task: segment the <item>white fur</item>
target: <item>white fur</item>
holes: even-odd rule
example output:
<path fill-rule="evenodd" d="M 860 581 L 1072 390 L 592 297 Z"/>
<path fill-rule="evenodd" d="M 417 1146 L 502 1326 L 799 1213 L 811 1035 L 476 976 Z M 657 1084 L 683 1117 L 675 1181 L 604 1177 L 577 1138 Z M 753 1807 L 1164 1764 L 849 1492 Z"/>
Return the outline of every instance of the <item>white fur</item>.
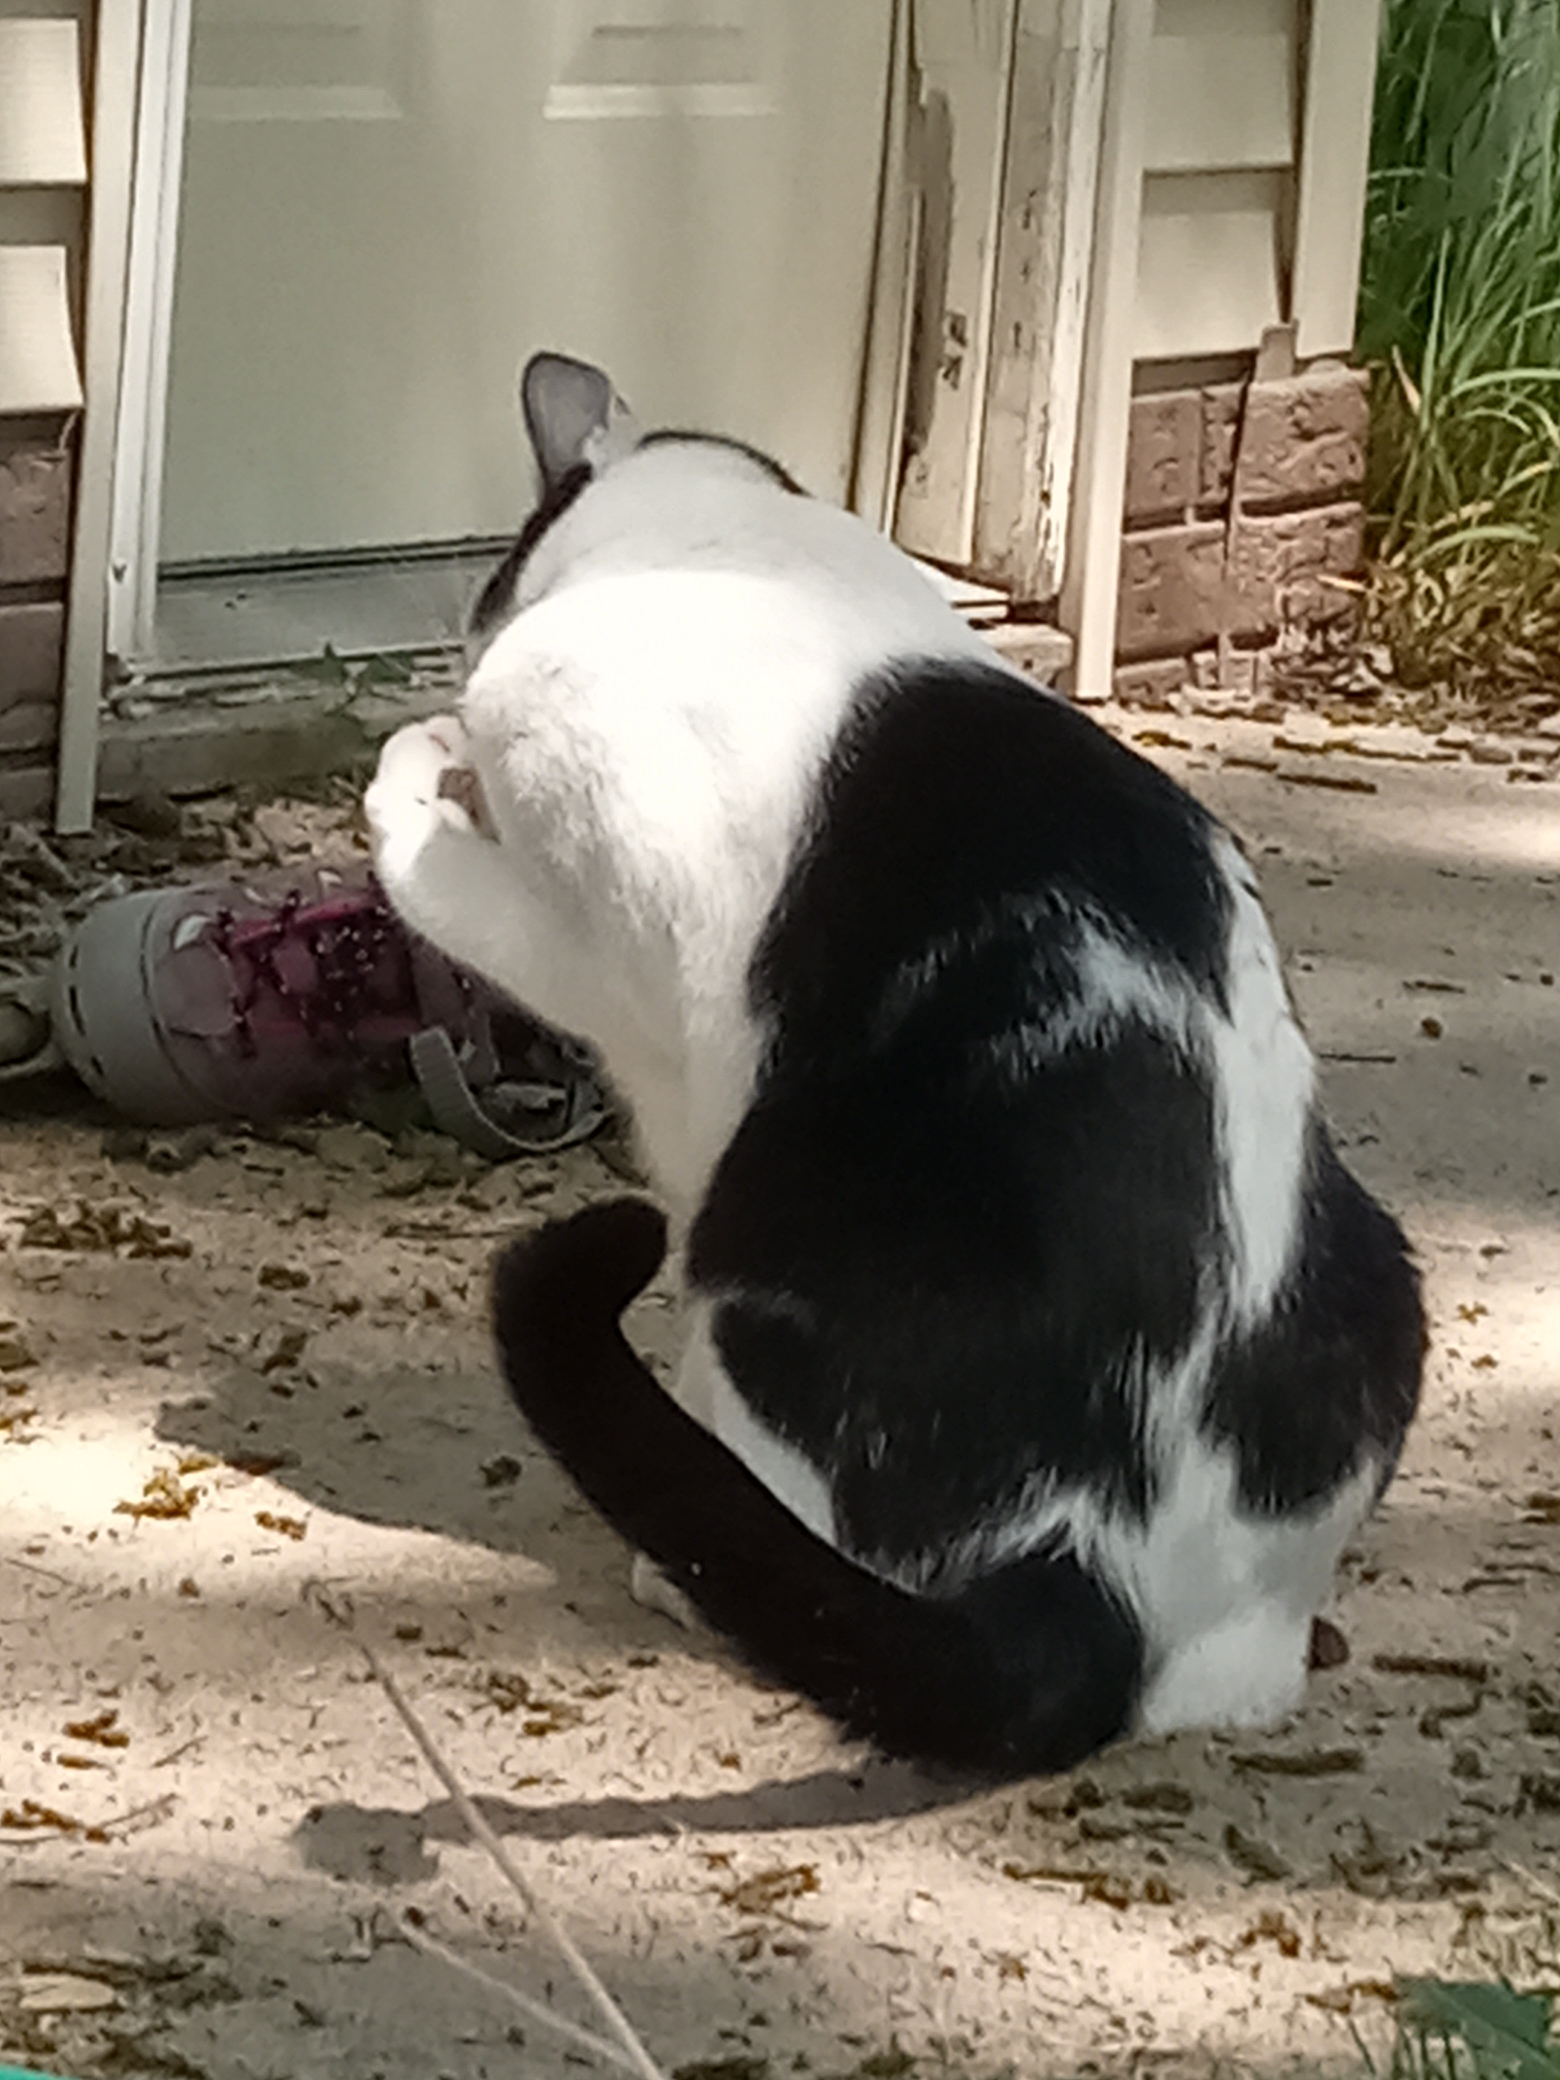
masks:
<path fill-rule="evenodd" d="M 838 1543 L 833 1501 L 827 1482 L 808 1456 L 782 1439 L 756 1415 L 731 1382 L 712 1340 L 711 1321 L 715 1302 L 700 1300 L 691 1308 L 689 1336 L 674 1393 L 680 1405 L 715 1434 L 802 1523 L 832 1546 Z"/>
<path fill-rule="evenodd" d="M 686 1222 L 748 1103 L 764 1041 L 746 997 L 751 950 L 780 888 L 851 690 L 895 654 L 994 659 L 911 563 L 847 514 L 781 491 L 747 459 L 725 450 L 662 445 L 617 460 L 541 541 L 520 579 L 516 613 L 479 658 L 456 717 L 406 727 L 387 743 L 366 802 L 378 870 L 391 899 L 414 928 L 550 1020 L 593 1041 L 630 1106 L 657 1185 Z M 1275 1716 L 1299 1694 L 1309 1625 L 1343 1544 L 1369 1504 L 1369 1470 L 1308 1521 L 1254 1519 L 1239 1508 L 1232 1455 L 1196 1432 L 1218 1336 L 1262 1318 L 1296 1250 L 1313 1075 L 1247 863 L 1221 838 L 1217 858 L 1232 896 L 1227 1017 L 1183 978 L 1145 961 L 1096 920 L 1080 917 L 1080 999 L 1018 1040 L 1026 1062 L 1098 1042 L 1135 1018 L 1214 1072 L 1230 1290 L 1206 1294 L 1202 1324 L 1177 1365 L 1141 1378 L 1144 1434 L 1161 1495 L 1146 1527 L 1105 1513 L 1096 1498 L 1041 1482 L 1017 1510 L 898 1578 L 931 1588 L 1060 1539 L 1113 1583 L 1144 1626 L 1151 1678 L 1141 1717 L 1148 1728 Z M 676 1393 L 808 1527 L 833 1542 L 834 1507 L 820 1470 L 766 1427 L 736 1392 L 712 1345 L 709 1301 L 695 1307 Z M 486 836 L 439 786 L 460 767 L 477 772 L 495 834 Z"/>
<path fill-rule="evenodd" d="M 1234 905 L 1228 950 L 1229 1016 L 1210 1011 L 1208 1028 L 1217 1080 L 1226 1223 L 1235 1252 L 1235 1273 L 1230 1298 L 1236 1323 L 1246 1327 L 1263 1317 L 1290 1267 L 1297 1241 L 1304 1180 L 1305 1138 L 1315 1099 L 1314 1061 L 1290 1007 L 1276 950 L 1250 868 L 1233 843 L 1221 833 L 1215 848 Z"/>
<path fill-rule="evenodd" d="M 1189 1726 L 1271 1724 L 1297 1705 L 1305 1684 L 1311 1620 L 1325 1598 L 1343 1548 L 1371 1508 L 1379 1467 L 1366 1465 L 1321 1507 L 1305 1516 L 1259 1517 L 1239 1503 L 1233 1450 L 1184 1425 L 1175 1442 L 1167 1479 L 1145 1524 L 1103 1509 L 1087 1491 L 1038 1488 L 1004 1524 L 962 1545 L 950 1571 L 897 1570 L 894 1577 L 911 1590 L 957 1580 L 1051 1545 L 1072 1552 L 1111 1586 L 1143 1630 L 1147 1679 L 1137 1718 L 1142 1731 L 1158 1735 Z"/>
<path fill-rule="evenodd" d="M 465 741 L 448 753 L 451 717 L 406 727 L 387 746 L 366 806 L 386 893 L 416 929 L 549 1019 L 593 1041 L 632 1110 L 657 1184 L 687 1214 L 748 1102 L 762 1040 L 747 1006 L 745 980 L 752 946 L 779 889 L 820 769 L 854 685 L 894 652 L 989 658 L 989 651 L 909 562 L 847 514 L 779 490 L 741 455 L 671 445 L 644 450 L 613 470 L 544 537 L 521 581 L 525 609 L 499 633 L 474 669 L 460 709 Z M 476 767 L 498 836 L 493 844 L 435 792 L 440 762 Z"/>
<path fill-rule="evenodd" d="M 1141 1533 L 1106 1540 L 1099 1556 L 1108 1577 L 1121 1582 L 1145 1629 L 1151 1678 L 1139 1709 L 1143 1728 L 1158 1734 L 1193 1725 L 1270 1723 L 1295 1707 L 1304 1688 L 1311 1621 L 1327 1594 L 1340 1554 L 1373 1500 L 1376 1468 L 1362 1469 L 1319 1509 L 1303 1517 L 1257 1517 L 1242 1511 L 1237 1498 L 1233 1450 L 1188 1434 L 1171 1485 Z"/>

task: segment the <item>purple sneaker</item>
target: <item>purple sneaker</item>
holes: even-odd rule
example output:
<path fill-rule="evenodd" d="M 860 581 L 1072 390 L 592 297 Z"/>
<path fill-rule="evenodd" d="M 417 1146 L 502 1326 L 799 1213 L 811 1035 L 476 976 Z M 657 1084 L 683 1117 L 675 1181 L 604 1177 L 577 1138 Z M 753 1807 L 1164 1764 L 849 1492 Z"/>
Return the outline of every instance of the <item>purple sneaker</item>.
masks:
<path fill-rule="evenodd" d="M 593 1133 L 608 1112 L 588 1055 L 406 932 L 364 864 L 279 870 L 222 883 L 179 885 L 112 897 L 91 910 L 61 951 L 53 978 L 51 1016 L 55 1038 L 73 1069 L 98 1096 L 141 1124 L 171 1127 L 227 1119 L 272 1119 L 329 1108 L 373 1070 L 407 1059 L 438 1126 L 495 1160 L 559 1148 Z"/>

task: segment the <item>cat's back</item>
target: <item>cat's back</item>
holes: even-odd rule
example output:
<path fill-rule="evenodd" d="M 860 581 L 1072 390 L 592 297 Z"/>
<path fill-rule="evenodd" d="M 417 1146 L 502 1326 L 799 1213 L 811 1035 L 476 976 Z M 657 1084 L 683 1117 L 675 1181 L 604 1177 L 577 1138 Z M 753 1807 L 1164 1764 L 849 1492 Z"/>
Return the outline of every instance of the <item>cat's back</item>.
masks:
<path fill-rule="evenodd" d="M 738 751 L 750 738 L 771 761 L 783 755 L 788 737 L 798 758 L 817 758 L 843 721 L 857 682 L 894 655 L 973 660 L 991 654 L 920 569 L 855 516 L 794 490 L 772 464 L 724 441 L 658 438 L 583 490 L 537 539 L 517 576 L 508 616 L 488 636 L 465 696 L 469 717 L 499 727 L 518 701 L 568 703 L 576 729 L 594 709 L 612 726 L 634 727 L 635 717 L 686 724 Z"/>
<path fill-rule="evenodd" d="M 856 679 L 820 780 L 816 801 L 760 956 L 760 981 L 780 998 L 806 994 L 805 975 L 832 974 L 835 1009 L 846 990 L 875 1005 L 881 1029 L 886 997 L 915 994 L 961 964 L 979 967 L 997 945 L 1009 944 L 1026 964 L 1040 947 L 1090 949 L 1101 987 L 1107 960 L 1132 971 L 1141 991 L 1182 983 L 1217 1003 L 1225 997 L 1234 848 L 1215 820 L 1179 786 L 1068 703 L 1019 676 L 987 653 L 973 656 L 897 655 Z M 1060 972 L 1047 978 L 1066 997 Z"/>

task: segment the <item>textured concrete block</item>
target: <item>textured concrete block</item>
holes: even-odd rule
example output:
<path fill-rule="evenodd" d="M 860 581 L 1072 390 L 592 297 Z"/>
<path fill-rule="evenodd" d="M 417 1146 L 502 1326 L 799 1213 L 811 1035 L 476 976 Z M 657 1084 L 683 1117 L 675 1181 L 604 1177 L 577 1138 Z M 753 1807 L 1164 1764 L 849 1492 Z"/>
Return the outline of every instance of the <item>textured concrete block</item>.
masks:
<path fill-rule="evenodd" d="M 0 599 L 0 718 L 12 707 L 41 702 L 57 702 L 60 690 L 64 629 L 64 608 L 60 602 L 7 604 Z"/>
<path fill-rule="evenodd" d="M 1197 503 L 1201 414 L 1199 394 L 1192 389 L 1134 398 L 1130 413 L 1125 502 L 1125 512 L 1130 521 L 1181 515 Z"/>
<path fill-rule="evenodd" d="M 1369 418 L 1368 379 L 1364 371 L 1341 366 L 1312 370 L 1285 380 L 1252 384 L 1248 395 L 1241 449 L 1239 494 L 1243 505 L 1292 503 L 1349 493 L 1363 483 Z"/>
<path fill-rule="evenodd" d="M 40 761 L 37 754 L 25 754 L 14 762 L 0 756 L 0 818 L 19 820 L 42 818 L 52 809 L 56 787 L 55 771 L 52 764 Z"/>
<path fill-rule="evenodd" d="M 0 450 L 0 585 L 62 581 L 68 569 L 72 466 L 72 457 L 53 448 L 31 443 Z"/>
<path fill-rule="evenodd" d="M 1116 647 L 1119 659 L 1128 660 L 1170 652 L 1189 652 L 1218 634 L 1225 538 L 1224 526 L 1214 521 L 1157 529 L 1127 535 L 1122 544 Z"/>
<path fill-rule="evenodd" d="M 1353 501 L 1292 513 L 1240 517 L 1234 531 L 1230 570 L 1229 633 L 1243 637 L 1270 636 L 1286 625 L 1332 620 L 1350 612 L 1351 600 L 1343 589 L 1326 584 L 1326 577 L 1356 575 L 1363 562 L 1364 524 L 1362 507 Z"/>
<path fill-rule="evenodd" d="M 1120 666 L 1113 674 L 1113 691 L 1118 699 L 1140 706 L 1168 706 L 1172 698 L 1187 686 L 1189 675 L 1187 658 L 1179 656 Z"/>
<path fill-rule="evenodd" d="M 14 701 L 0 706 L 0 753 L 46 750 L 52 753 L 58 736 L 59 702 L 52 700 Z"/>
<path fill-rule="evenodd" d="M 1204 507 L 1225 506 L 1229 499 L 1237 439 L 1239 434 L 1244 386 L 1236 381 L 1204 388 L 1199 394 L 1200 434 L 1197 500 Z"/>
<path fill-rule="evenodd" d="M 1072 637 L 1059 628 L 1044 623 L 1009 621 L 984 632 L 987 640 L 1008 663 L 1045 685 L 1056 685 L 1064 679 L 1072 664 L 1074 647 Z"/>

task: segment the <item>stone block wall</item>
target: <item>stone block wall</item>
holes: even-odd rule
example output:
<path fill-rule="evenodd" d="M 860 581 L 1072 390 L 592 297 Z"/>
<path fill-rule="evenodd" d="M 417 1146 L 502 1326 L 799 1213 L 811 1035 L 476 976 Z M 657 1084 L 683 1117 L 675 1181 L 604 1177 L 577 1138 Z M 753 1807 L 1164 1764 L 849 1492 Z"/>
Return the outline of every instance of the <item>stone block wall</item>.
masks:
<path fill-rule="evenodd" d="M 1363 559 L 1362 487 L 1368 419 L 1367 378 L 1358 370 L 1327 362 L 1282 378 L 1218 384 L 1139 396 L 1131 414 L 1117 632 L 1118 684 L 1125 690 L 1227 682 L 1251 684 L 1259 657 L 1285 628 L 1334 620 L 1351 611 L 1348 589 L 1328 581 L 1357 575 Z"/>
<path fill-rule="evenodd" d="M 18 754 L 40 754 L 51 760 L 58 730 L 73 484 L 73 452 L 60 420 L 0 419 L 0 763 L 14 760 Z"/>

